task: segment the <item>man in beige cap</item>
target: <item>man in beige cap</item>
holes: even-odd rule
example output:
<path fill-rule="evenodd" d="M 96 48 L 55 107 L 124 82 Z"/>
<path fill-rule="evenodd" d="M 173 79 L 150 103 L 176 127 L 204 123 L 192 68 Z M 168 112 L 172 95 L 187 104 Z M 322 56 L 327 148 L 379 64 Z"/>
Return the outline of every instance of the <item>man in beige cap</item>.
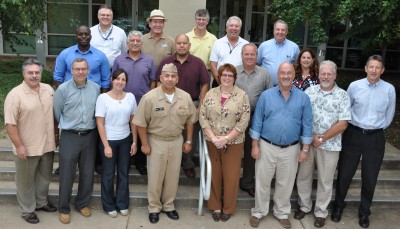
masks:
<path fill-rule="evenodd" d="M 145 34 L 143 38 L 143 42 L 142 51 L 147 54 L 153 57 L 155 63 L 157 68 L 162 59 L 167 56 L 175 53 L 174 42 L 173 38 L 163 33 L 164 25 L 167 20 L 164 15 L 164 13 L 160 10 L 156 9 L 151 12 L 150 16 L 146 19 L 149 25 L 150 29 L 151 29 L 149 33 Z"/>
<path fill-rule="evenodd" d="M 141 151 L 148 156 L 147 164 L 148 170 L 148 201 L 149 219 L 151 223 L 157 223 L 159 220 L 159 214 L 162 210 L 171 219 L 178 220 L 179 216 L 174 207 L 174 200 L 176 196 L 178 185 L 182 152 L 187 153 L 191 151 L 191 144 L 193 132 L 193 123 L 197 122 L 196 113 L 196 109 L 189 94 L 182 90 L 176 87 L 178 80 L 177 68 L 171 63 L 163 66 L 160 78 L 161 85 L 144 95 L 139 104 L 133 122 L 137 127 L 142 144 Z M 183 129 L 186 129 L 186 139 L 183 138 L 182 133 Z"/>

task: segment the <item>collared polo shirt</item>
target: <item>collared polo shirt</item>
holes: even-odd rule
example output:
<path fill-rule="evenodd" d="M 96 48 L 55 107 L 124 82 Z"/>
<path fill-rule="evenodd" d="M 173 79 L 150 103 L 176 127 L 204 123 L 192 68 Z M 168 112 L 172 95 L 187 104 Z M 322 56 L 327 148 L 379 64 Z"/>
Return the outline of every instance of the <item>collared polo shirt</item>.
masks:
<path fill-rule="evenodd" d="M 156 41 L 151 35 L 151 33 L 148 33 L 143 36 L 142 42 L 143 40 L 142 48 L 141 50 L 152 57 L 155 63 L 156 67 L 158 67 L 161 60 L 165 57 L 169 55 L 171 55 L 175 53 L 175 43 L 173 38 L 164 34 L 163 33 L 160 39 Z"/>
<path fill-rule="evenodd" d="M 189 38 L 191 45 L 189 52 L 193 55 L 199 58 L 203 61 L 206 66 L 207 70 L 209 70 L 210 69 L 210 65 L 209 61 L 212 48 L 214 43 L 217 39 L 216 36 L 206 31 L 206 34 L 201 38 L 197 37 L 195 33 L 195 28 L 194 28 L 189 32 L 185 34 L 189 37 Z"/>

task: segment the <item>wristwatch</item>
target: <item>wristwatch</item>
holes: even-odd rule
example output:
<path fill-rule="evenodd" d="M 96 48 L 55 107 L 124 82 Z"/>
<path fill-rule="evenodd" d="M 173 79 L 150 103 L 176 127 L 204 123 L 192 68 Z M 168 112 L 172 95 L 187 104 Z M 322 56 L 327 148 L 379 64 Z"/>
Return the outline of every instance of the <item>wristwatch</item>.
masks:
<path fill-rule="evenodd" d="M 309 150 L 304 150 L 303 148 L 302 152 L 306 154 L 309 154 Z"/>
<path fill-rule="evenodd" d="M 192 143 L 193 142 L 188 140 L 184 143 L 189 144 L 191 145 Z"/>

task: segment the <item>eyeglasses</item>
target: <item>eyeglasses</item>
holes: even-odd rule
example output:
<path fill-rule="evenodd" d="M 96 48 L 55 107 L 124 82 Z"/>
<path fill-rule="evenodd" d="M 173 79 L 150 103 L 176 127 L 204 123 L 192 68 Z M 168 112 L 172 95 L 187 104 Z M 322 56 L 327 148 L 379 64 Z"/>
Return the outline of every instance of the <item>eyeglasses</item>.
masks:
<path fill-rule="evenodd" d="M 111 17 L 113 15 L 109 14 L 99 14 L 100 17 Z"/>
<path fill-rule="evenodd" d="M 88 68 L 71 68 L 75 71 L 77 72 L 84 71 L 82 72 L 88 71 Z"/>
<path fill-rule="evenodd" d="M 221 77 L 232 78 L 235 76 L 232 74 L 221 74 Z"/>

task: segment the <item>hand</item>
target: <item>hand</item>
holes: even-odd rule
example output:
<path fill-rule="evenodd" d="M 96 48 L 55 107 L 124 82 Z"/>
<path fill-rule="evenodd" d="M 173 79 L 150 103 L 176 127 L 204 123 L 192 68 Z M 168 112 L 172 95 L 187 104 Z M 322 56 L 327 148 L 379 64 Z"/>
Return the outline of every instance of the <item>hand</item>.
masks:
<path fill-rule="evenodd" d="M 189 153 L 192 149 L 192 145 L 187 143 L 184 143 L 182 148 L 182 152 L 186 154 Z"/>
<path fill-rule="evenodd" d="M 299 162 L 302 163 L 308 159 L 308 154 L 307 154 L 304 152 L 300 152 L 298 159 Z"/>
<path fill-rule="evenodd" d="M 17 156 L 22 160 L 26 160 L 27 158 L 27 153 L 25 147 L 22 145 L 16 148 L 16 150 Z"/>
<path fill-rule="evenodd" d="M 130 155 L 132 156 L 136 154 L 137 152 L 137 148 L 136 144 L 133 143 L 131 146 Z"/>
<path fill-rule="evenodd" d="M 253 145 L 251 152 L 251 156 L 256 160 L 260 159 L 260 148 L 258 147 L 254 147 Z"/>
<path fill-rule="evenodd" d="M 142 145 L 141 150 L 145 155 L 150 155 L 151 151 L 150 145 Z"/>
<path fill-rule="evenodd" d="M 224 137 L 226 136 L 217 136 L 212 139 L 212 140 L 215 146 L 219 149 L 225 148 L 223 147 L 227 144 L 228 140 Z"/>
<path fill-rule="evenodd" d="M 110 158 L 112 158 L 112 153 L 113 155 L 112 150 L 110 146 L 106 146 L 104 149 L 104 151 L 105 157 Z"/>
<path fill-rule="evenodd" d="M 319 147 L 324 143 L 322 139 L 323 139 L 324 135 L 313 135 L 312 139 L 312 143 L 315 147 Z"/>

